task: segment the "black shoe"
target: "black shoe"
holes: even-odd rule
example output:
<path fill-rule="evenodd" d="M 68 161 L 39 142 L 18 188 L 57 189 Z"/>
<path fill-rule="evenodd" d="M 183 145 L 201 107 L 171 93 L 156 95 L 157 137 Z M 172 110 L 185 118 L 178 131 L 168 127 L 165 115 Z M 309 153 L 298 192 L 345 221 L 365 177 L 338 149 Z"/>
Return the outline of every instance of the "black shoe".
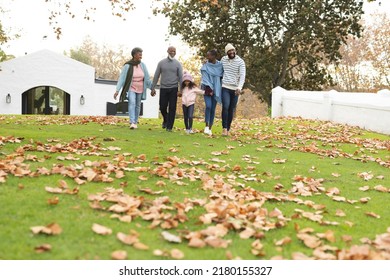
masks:
<path fill-rule="evenodd" d="M 167 128 L 166 123 L 164 121 L 162 124 L 162 128 L 165 129 Z"/>

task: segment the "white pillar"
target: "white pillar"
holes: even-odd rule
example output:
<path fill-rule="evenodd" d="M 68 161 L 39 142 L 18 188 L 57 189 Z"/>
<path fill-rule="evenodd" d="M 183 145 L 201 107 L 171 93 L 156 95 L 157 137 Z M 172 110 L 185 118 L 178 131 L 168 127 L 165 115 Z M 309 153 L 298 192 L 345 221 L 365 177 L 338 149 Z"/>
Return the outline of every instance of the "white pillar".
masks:
<path fill-rule="evenodd" d="M 279 86 L 273 89 L 272 90 L 272 115 L 271 113 L 272 118 L 283 116 L 283 95 L 286 90 Z"/>

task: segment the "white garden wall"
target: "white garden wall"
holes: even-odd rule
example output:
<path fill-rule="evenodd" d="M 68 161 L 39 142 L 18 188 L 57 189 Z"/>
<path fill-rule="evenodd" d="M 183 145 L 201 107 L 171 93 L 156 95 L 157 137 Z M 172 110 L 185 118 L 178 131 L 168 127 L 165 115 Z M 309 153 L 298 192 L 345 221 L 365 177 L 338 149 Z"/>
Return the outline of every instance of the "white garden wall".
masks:
<path fill-rule="evenodd" d="M 325 92 L 311 91 L 289 91 L 277 86 L 272 91 L 272 118 L 276 117 L 287 116 L 330 121 L 356 126 L 381 133 L 390 134 L 390 90 L 383 90 L 376 93 L 348 93 L 333 91 Z"/>

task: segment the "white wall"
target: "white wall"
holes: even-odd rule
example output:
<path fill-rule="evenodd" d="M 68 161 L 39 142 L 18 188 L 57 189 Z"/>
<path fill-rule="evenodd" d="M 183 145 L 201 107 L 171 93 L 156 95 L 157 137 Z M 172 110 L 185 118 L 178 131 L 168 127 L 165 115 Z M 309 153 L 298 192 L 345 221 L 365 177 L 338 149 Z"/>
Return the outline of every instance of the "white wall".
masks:
<path fill-rule="evenodd" d="M 288 116 L 322 120 L 351 125 L 386 134 L 390 134 L 390 90 L 385 90 L 380 91 L 376 94 L 372 93 L 345 93 L 334 91 L 325 92 L 293 91 L 288 91 L 280 87 L 272 89 L 272 117 Z"/>
<path fill-rule="evenodd" d="M 66 92 L 70 95 L 70 115 L 83 115 L 106 116 L 106 103 L 110 102 L 114 103 L 113 95 L 115 91 L 116 83 L 95 83 L 95 68 L 72 59 L 66 56 L 47 50 L 43 50 L 38 52 L 21 57 L 8 61 L 0 63 L 0 114 L 22 114 L 22 94 L 29 89 L 41 86 L 45 86 L 56 87 Z M 148 92 L 147 100 L 144 101 L 144 118 L 158 118 L 159 114 L 158 96 L 152 98 Z M 11 104 L 6 104 L 6 95 L 11 94 Z M 80 105 L 80 99 L 83 95 L 85 99 L 85 105 Z"/>

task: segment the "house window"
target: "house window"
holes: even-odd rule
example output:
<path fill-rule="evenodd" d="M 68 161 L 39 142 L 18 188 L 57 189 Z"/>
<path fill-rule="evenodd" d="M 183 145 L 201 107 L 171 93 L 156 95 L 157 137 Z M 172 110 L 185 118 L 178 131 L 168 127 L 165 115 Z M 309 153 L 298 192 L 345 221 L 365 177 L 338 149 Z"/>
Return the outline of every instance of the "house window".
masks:
<path fill-rule="evenodd" d="M 70 115 L 70 95 L 59 88 L 47 86 L 42 86 L 33 88 L 23 93 L 22 98 L 22 114 L 33 114 L 56 115 Z"/>

